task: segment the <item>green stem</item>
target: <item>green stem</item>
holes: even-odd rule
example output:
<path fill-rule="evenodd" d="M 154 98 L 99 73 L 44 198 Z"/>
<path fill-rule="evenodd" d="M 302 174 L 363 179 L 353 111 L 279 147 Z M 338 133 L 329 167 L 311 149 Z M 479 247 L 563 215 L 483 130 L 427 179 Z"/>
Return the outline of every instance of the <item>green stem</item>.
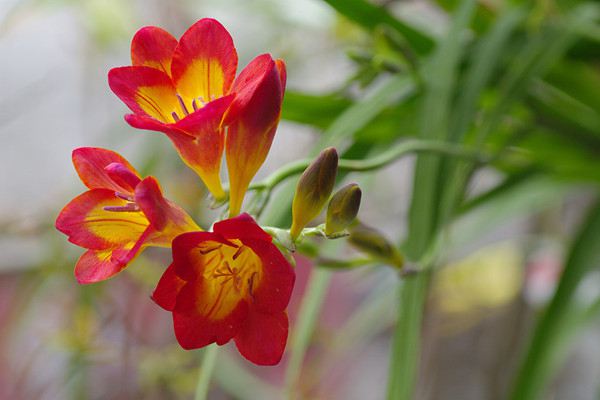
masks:
<path fill-rule="evenodd" d="M 194 398 L 196 400 L 206 400 L 207 398 L 209 388 L 212 374 L 214 370 L 216 363 L 218 352 L 218 347 L 215 343 L 207 347 L 204 352 L 201 365 Z"/>
<path fill-rule="evenodd" d="M 287 367 L 285 379 L 286 393 L 289 399 L 295 398 L 294 395 L 298 393 L 300 377 L 305 354 L 310 342 L 320 311 L 332 274 L 330 270 L 318 268 L 314 268 L 311 273 L 304 297 L 301 304 L 296 325 L 294 329 L 294 334 L 291 339 L 290 350 L 290 360 Z"/>
<path fill-rule="evenodd" d="M 393 339 L 390 365 L 389 370 L 388 391 L 387 400 L 411 400 L 416 381 L 420 342 L 420 329 L 427 290 L 430 272 L 421 271 L 413 277 L 405 280 L 399 289 L 398 319 Z"/>
<path fill-rule="evenodd" d="M 316 263 L 321 267 L 326 268 L 337 270 L 343 270 L 357 268 L 378 263 L 372 258 L 359 258 L 349 259 L 343 260 L 330 258 L 320 257 L 316 259 Z"/>
<path fill-rule="evenodd" d="M 360 172 L 376 170 L 396 161 L 402 157 L 409 154 L 422 152 L 448 155 L 470 159 L 473 159 L 479 162 L 487 162 L 487 157 L 479 152 L 469 149 L 463 146 L 441 142 L 425 140 L 408 140 L 397 144 L 388 150 L 373 158 L 362 160 L 354 160 L 340 159 L 338 165 L 338 171 L 345 171 Z M 301 173 L 309 166 L 312 160 L 306 159 L 296 161 L 283 167 L 262 181 L 254 184 L 250 185 L 249 189 L 254 190 L 271 190 L 280 183 L 288 178 Z"/>

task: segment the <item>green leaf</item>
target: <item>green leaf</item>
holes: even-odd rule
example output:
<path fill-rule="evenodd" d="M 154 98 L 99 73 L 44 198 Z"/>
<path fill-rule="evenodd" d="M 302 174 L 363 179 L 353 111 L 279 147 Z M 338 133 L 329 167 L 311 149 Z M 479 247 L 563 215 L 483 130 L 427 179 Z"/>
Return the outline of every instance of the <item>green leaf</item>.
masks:
<path fill-rule="evenodd" d="M 506 11 L 500 16 L 487 34 L 480 40 L 475 49 L 470 68 L 466 72 L 466 78 L 450 122 L 449 140 L 456 142 L 463 140 L 468 130 L 474 122 L 481 96 L 483 91 L 497 69 L 511 36 L 525 16 L 524 10 L 517 8 Z M 443 224 L 450 218 L 458 202 L 462 198 L 467 180 L 470 175 L 470 171 L 473 165 L 467 162 L 454 159 L 444 159 L 438 180 L 440 184 L 444 182 L 452 182 L 456 184 L 448 186 L 441 195 L 440 208 L 440 220 Z"/>
<path fill-rule="evenodd" d="M 343 97 L 334 94 L 322 95 L 314 95 L 288 90 L 285 94 L 282 110 L 282 118 L 289 121 L 312 125 L 323 129 L 330 125 L 342 112 L 352 104 L 352 101 Z"/>
<path fill-rule="evenodd" d="M 426 92 L 421 113 L 421 137 L 429 139 L 446 140 L 448 136 L 448 129 L 450 112 L 457 75 L 457 69 L 464 50 L 463 43 L 463 35 L 475 7 L 475 1 L 468 0 L 463 2 L 449 32 L 425 67 L 424 75 Z M 413 186 L 413 198 L 411 203 L 409 225 L 409 235 L 406 247 L 413 259 L 418 259 L 426 249 L 434 233 L 436 227 L 437 209 L 441 183 L 437 179 L 440 160 L 439 156 L 422 155 L 417 158 Z"/>
<path fill-rule="evenodd" d="M 381 84 L 370 93 L 346 109 L 329 127 L 323 134 L 316 146 L 317 150 L 330 146 L 338 148 L 343 144 L 344 140 L 350 138 L 357 132 L 364 128 L 384 110 L 392 104 L 407 98 L 413 93 L 415 88 L 411 78 L 404 76 L 397 76 L 389 79 Z"/>
<path fill-rule="evenodd" d="M 422 72 L 426 91 L 421 112 L 421 138 L 445 140 L 448 134 L 448 120 L 457 71 L 463 52 L 463 38 L 476 4 L 474 0 L 464 0 L 452 21 L 451 27 Z M 394 335 L 388 379 L 387 400 L 407 400 L 412 399 L 419 364 L 421 321 L 430 273 L 421 272 L 416 277 L 406 280 L 400 289 L 400 301 L 398 307 L 398 320 Z M 436 179 L 440 163 L 439 157 L 420 155 L 417 160 L 414 177 L 409 224 L 409 235 L 405 248 L 413 260 L 421 260 L 426 254 L 434 238 L 437 204 L 440 187 Z M 422 269 L 430 265 L 420 265 Z"/>
<path fill-rule="evenodd" d="M 422 32 L 410 26 L 391 15 L 388 11 L 383 8 L 372 4 L 364 0 L 323 0 L 341 14 L 370 31 L 374 30 L 378 25 L 387 25 L 395 29 L 405 37 L 415 51 L 420 54 L 427 54 L 433 49 L 434 43 L 433 39 Z"/>

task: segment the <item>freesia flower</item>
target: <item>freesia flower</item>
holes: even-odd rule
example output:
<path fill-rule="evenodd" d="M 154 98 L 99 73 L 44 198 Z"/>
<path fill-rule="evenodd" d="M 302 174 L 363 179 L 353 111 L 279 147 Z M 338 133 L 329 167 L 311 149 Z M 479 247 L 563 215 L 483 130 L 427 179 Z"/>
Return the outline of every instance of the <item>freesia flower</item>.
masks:
<path fill-rule="evenodd" d="M 136 170 L 120 155 L 112 151 L 99 148 L 83 147 L 73 151 L 72 157 L 75 168 L 83 183 L 90 189 L 74 199 L 63 208 L 56 221 L 56 228 L 68 236 L 69 241 L 88 250 L 79 259 L 75 268 L 75 276 L 80 283 L 90 283 L 104 280 L 121 271 L 146 246 L 170 247 L 172 239 L 181 233 L 200 230 L 193 220 L 179 207 L 163 197 L 159 184 L 154 177 L 141 178 Z"/>
<path fill-rule="evenodd" d="M 173 240 L 173 263 L 165 272 L 153 294 L 153 299 L 163 308 L 172 312 L 176 337 L 181 346 L 187 349 L 199 348 L 212 343 L 222 345 L 233 339 L 240 353 L 253 363 L 261 365 L 273 365 L 279 362 L 284 351 L 288 333 L 288 320 L 286 310 L 294 283 L 295 274 L 291 266 L 269 237 L 248 214 L 242 214 L 237 217 L 219 222 L 214 225 L 214 232 L 195 232 L 182 234 Z"/>
<path fill-rule="evenodd" d="M 231 139 L 227 139 L 227 157 L 232 184 L 231 197 L 236 215 L 249 182 L 268 153 L 279 117 L 285 82 L 285 69 L 282 61 L 275 61 L 268 55 L 257 56 L 235 80 L 238 59 L 232 38 L 223 26 L 215 20 L 206 18 L 200 20 L 190 27 L 178 41 L 167 32 L 157 27 L 146 27 L 139 30 L 133 38 L 131 48 L 132 66 L 111 69 L 108 76 L 110 88 L 134 113 L 125 116 L 126 121 L 135 128 L 164 132 L 171 139 L 184 162 L 199 175 L 215 198 L 222 199 L 226 196 L 220 180 L 220 168 L 225 141 L 225 126 L 229 126 Z"/>

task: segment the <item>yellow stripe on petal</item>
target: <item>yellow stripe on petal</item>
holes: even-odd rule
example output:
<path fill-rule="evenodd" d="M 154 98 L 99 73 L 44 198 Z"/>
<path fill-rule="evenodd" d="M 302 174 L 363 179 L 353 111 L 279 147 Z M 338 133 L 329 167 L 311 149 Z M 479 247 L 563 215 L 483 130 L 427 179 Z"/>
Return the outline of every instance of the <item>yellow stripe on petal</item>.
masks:
<path fill-rule="evenodd" d="M 95 236 L 109 243 L 124 245 L 131 242 L 131 246 L 139 239 L 149 225 L 148 221 L 144 214 L 140 211 L 129 212 L 127 211 L 108 211 L 104 210 L 104 206 L 117 207 L 122 207 L 127 205 L 126 201 L 115 198 L 113 201 L 107 201 L 96 204 L 85 216 L 82 223 L 89 232 Z"/>
<path fill-rule="evenodd" d="M 176 112 L 180 116 L 184 116 L 185 114 L 173 92 L 172 87 L 158 86 L 138 86 L 135 96 L 135 99 L 144 112 L 158 120 L 167 123 L 173 123 L 177 121 L 172 117 L 172 112 Z"/>
<path fill-rule="evenodd" d="M 180 94 L 189 110 L 193 109 L 192 103 L 195 99 L 197 107 L 201 107 L 212 100 L 224 96 L 223 90 L 225 81 L 223 69 L 218 59 L 196 59 L 189 65 L 185 71 L 179 78 L 176 83 L 178 93 Z"/>

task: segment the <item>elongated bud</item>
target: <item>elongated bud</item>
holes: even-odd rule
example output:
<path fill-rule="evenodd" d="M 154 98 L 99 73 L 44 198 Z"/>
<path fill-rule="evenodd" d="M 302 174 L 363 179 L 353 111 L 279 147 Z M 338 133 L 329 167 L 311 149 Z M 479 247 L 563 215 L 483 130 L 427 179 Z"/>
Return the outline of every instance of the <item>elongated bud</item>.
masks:
<path fill-rule="evenodd" d="M 354 184 L 349 184 L 337 191 L 331 199 L 328 206 L 325 229 L 325 234 L 329 236 L 342 231 L 348 227 L 356 217 L 358 213 L 360 205 L 362 192 L 358 185 L 353 183 Z"/>
<path fill-rule="evenodd" d="M 319 214 L 329 197 L 333 189 L 337 172 L 338 157 L 337 152 L 334 148 L 327 148 L 321 152 L 317 158 L 309 165 L 300 178 L 298 183 L 293 201 L 292 210 L 292 214 L 293 220 L 291 230 L 292 240 L 296 239 L 304 227 L 308 223 Z"/>
<path fill-rule="evenodd" d="M 349 242 L 358 249 L 390 265 L 399 268 L 403 268 L 404 260 L 402 255 L 396 247 L 388 241 L 386 237 L 380 232 L 370 227 L 361 224 L 352 230 L 349 238 Z"/>

